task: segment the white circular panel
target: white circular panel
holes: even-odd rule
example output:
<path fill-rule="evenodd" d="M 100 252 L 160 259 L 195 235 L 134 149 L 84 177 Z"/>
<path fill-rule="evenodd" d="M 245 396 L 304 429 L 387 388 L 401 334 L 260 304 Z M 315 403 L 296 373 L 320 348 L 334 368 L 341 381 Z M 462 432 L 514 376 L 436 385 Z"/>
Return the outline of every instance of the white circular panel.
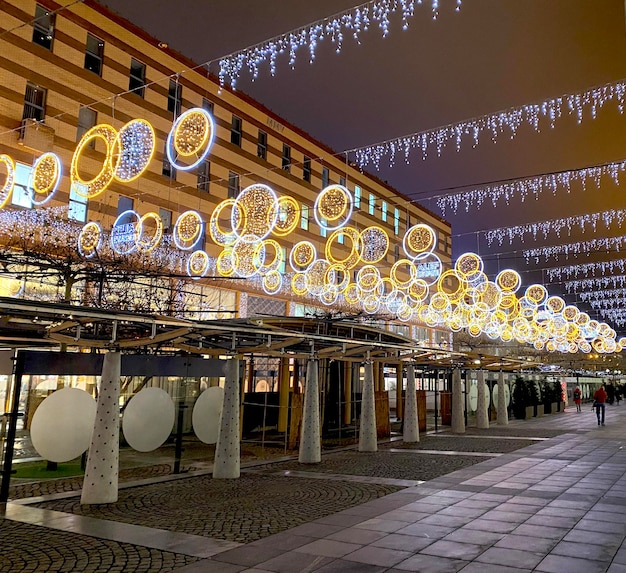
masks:
<path fill-rule="evenodd" d="M 192 416 L 192 423 L 195 434 L 202 442 L 209 444 L 213 444 L 217 442 L 220 420 L 223 404 L 224 390 L 218 386 L 207 388 L 199 397 L 194 406 Z"/>
<path fill-rule="evenodd" d="M 167 440 L 173 428 L 175 416 L 175 409 L 173 401 L 167 392 L 159 388 L 149 387 L 140 391 L 130 400 L 124 412 L 122 423 L 123 434 L 129 445 L 137 451 L 147 452 L 157 449 Z"/>
<path fill-rule="evenodd" d="M 76 458 L 86 451 L 90 444 L 96 413 L 96 403 L 92 396 L 83 390 L 76 388 L 65 388 L 56 391 L 50 395 L 40 404 L 35 413 L 32 420 L 30 433 L 33 446 L 42 458 L 57 463 L 65 462 Z"/>
<path fill-rule="evenodd" d="M 472 384 L 469 389 L 469 406 L 471 411 L 474 412 L 477 410 L 478 402 L 478 387 L 476 384 Z"/>

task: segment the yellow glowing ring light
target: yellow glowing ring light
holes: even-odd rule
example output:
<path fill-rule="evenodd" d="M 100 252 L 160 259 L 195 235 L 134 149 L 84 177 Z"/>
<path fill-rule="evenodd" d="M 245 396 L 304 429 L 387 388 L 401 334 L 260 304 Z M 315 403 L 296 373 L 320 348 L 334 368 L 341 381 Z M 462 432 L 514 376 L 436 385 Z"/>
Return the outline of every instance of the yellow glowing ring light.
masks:
<path fill-rule="evenodd" d="M 330 284 L 336 282 L 336 277 L 332 276 L 334 274 L 330 269 L 331 265 L 326 259 L 316 259 L 308 266 L 305 272 L 308 293 L 314 296 L 320 296 L 324 291 L 327 278 Z"/>
<path fill-rule="evenodd" d="M 317 252 L 315 247 L 310 241 L 300 241 L 293 246 L 290 252 L 289 261 L 291 267 L 295 272 L 300 272 L 300 269 L 308 267 L 317 257 Z"/>
<path fill-rule="evenodd" d="M 229 198 L 219 203 L 211 213 L 209 225 L 209 233 L 212 239 L 217 245 L 224 246 L 232 245 L 237 239 L 237 234 L 232 229 L 229 231 L 223 230 L 220 226 L 220 216 L 224 210 L 230 208 L 234 211 L 235 199 Z M 229 223 L 232 221 L 230 215 L 228 218 Z"/>
<path fill-rule="evenodd" d="M 39 206 L 46 204 L 54 195 L 58 187 L 62 177 L 62 166 L 60 158 L 52 152 L 42 154 L 35 162 L 29 176 L 28 189 L 32 190 L 31 199 L 33 204 Z M 42 199 L 37 198 L 42 196 Z"/>
<path fill-rule="evenodd" d="M 265 255 L 263 264 L 258 272 L 263 275 L 270 272 L 278 270 L 283 262 L 283 251 L 281 245 L 276 241 L 272 239 L 265 239 L 263 242 L 263 246 L 265 250 Z M 274 256 L 268 261 L 268 248 L 274 249 Z"/>
<path fill-rule="evenodd" d="M 337 300 L 339 295 L 339 290 L 335 287 L 325 289 L 323 293 L 319 297 L 322 303 L 328 306 L 335 304 Z"/>
<path fill-rule="evenodd" d="M 315 219 L 320 228 L 330 231 L 336 230 L 342 227 L 350 220 L 353 209 L 353 201 L 351 193 L 346 187 L 336 184 L 332 184 L 323 189 L 318 195 L 315 202 L 313 210 Z"/>
<path fill-rule="evenodd" d="M 429 285 L 422 279 L 416 279 L 409 287 L 408 291 L 408 295 L 411 300 L 416 303 L 420 303 L 424 301 L 428 296 L 429 292 Z"/>
<path fill-rule="evenodd" d="M 577 318 L 580 313 L 579 309 L 575 306 L 571 305 L 568 305 L 563 309 L 562 314 L 566 320 L 571 321 L 576 321 Z"/>
<path fill-rule="evenodd" d="M 140 177 L 148 167 L 153 157 L 156 146 L 156 136 L 152 125 L 144 119 L 135 119 L 125 124 L 119 131 L 117 135 L 117 147 L 119 154 L 114 175 L 115 179 L 123 183 L 129 183 Z"/>
<path fill-rule="evenodd" d="M 399 259 L 392 267 L 389 274 L 389 278 L 396 288 L 401 289 L 408 289 L 417 277 L 417 270 L 414 263 L 407 259 Z M 404 267 L 406 267 L 405 274 L 409 275 L 407 279 L 402 279 L 397 275 Z"/>
<path fill-rule="evenodd" d="M 547 298 L 545 302 L 545 306 L 548 310 L 554 314 L 561 314 L 565 307 L 565 301 L 561 297 L 553 295 Z"/>
<path fill-rule="evenodd" d="M 201 108 L 192 108 L 179 116 L 174 123 L 168 135 L 166 146 L 166 152 L 168 160 L 173 167 L 182 171 L 190 170 L 201 164 L 206 158 L 213 143 L 215 135 L 215 126 L 211 115 L 205 110 Z M 176 162 L 179 157 L 189 158 L 195 156 L 196 160 L 187 165 Z M 177 157 L 173 157 L 176 152 Z"/>
<path fill-rule="evenodd" d="M 437 243 L 437 238 L 434 230 L 428 225 L 421 223 L 410 227 L 406 232 L 403 241 L 403 247 L 404 251 L 409 258 L 413 258 L 417 255 L 425 253 L 433 252 Z"/>
<path fill-rule="evenodd" d="M 397 308 L 396 315 L 400 321 L 407 322 L 413 317 L 413 310 L 408 304 L 404 303 Z"/>
<path fill-rule="evenodd" d="M 432 253 L 424 253 L 414 258 L 413 261 L 416 267 L 416 279 L 421 279 L 425 281 L 428 286 L 434 285 L 438 280 L 441 275 L 443 266 L 439 257 Z"/>
<path fill-rule="evenodd" d="M 113 180 L 118 167 L 114 160 L 115 156 L 119 161 L 119 145 L 118 134 L 113 126 L 106 124 L 100 124 L 91 128 L 83 135 L 74 152 L 72 160 L 70 173 L 71 187 L 78 195 L 87 198 L 93 198 L 105 191 Z M 93 179 L 85 180 L 80 176 L 78 167 L 83 152 L 92 140 L 101 139 L 106 147 L 105 158 L 100 171 Z"/>
<path fill-rule="evenodd" d="M 378 296 L 374 294 L 369 294 L 363 298 L 362 304 L 363 310 L 369 314 L 374 314 L 379 310 L 380 304 L 380 300 Z"/>
<path fill-rule="evenodd" d="M 216 263 L 216 269 L 218 273 L 222 276 L 227 277 L 233 276 L 235 272 L 236 262 L 236 256 L 231 247 L 226 249 L 222 250 L 218 256 Z"/>
<path fill-rule="evenodd" d="M 0 192 L 0 208 L 4 207 L 10 198 L 14 187 L 15 179 L 15 163 L 11 157 L 3 153 L 0 157 L 0 164 L 4 165 L 7 171 L 5 181 Z"/>
<path fill-rule="evenodd" d="M 301 272 L 297 272 L 292 276 L 291 286 L 292 290 L 295 294 L 299 296 L 303 296 L 307 294 L 307 279 L 305 274 Z"/>
<path fill-rule="evenodd" d="M 388 251 L 390 242 L 387 232 L 382 228 L 378 226 L 371 226 L 364 229 L 360 235 L 360 253 L 361 261 L 366 264 L 374 264 L 380 262 L 386 255 Z"/>
<path fill-rule="evenodd" d="M 375 293 L 379 296 L 381 303 L 386 304 L 393 302 L 396 298 L 398 294 L 397 288 L 391 280 L 387 277 L 383 277 L 377 285 Z"/>
<path fill-rule="evenodd" d="M 163 236 L 163 223 L 160 215 L 155 212 L 148 212 L 140 218 L 139 234 L 136 241 L 138 249 L 145 252 L 149 252 L 159 245 Z M 146 228 L 145 222 L 151 218 L 155 223 L 156 227 L 152 235 L 153 236 L 146 239 L 145 227 Z"/>
<path fill-rule="evenodd" d="M 459 275 L 464 279 L 470 281 L 475 275 L 479 275 L 483 270 L 484 264 L 480 256 L 474 253 L 469 252 L 461 255 L 456 260 L 454 268 Z"/>
<path fill-rule="evenodd" d="M 334 288 L 340 293 L 346 289 L 350 281 L 350 274 L 342 264 L 338 263 L 331 263 L 325 273 L 324 280 L 325 286 Z M 340 283 L 336 283 L 340 273 L 342 278 Z"/>
<path fill-rule="evenodd" d="M 274 228 L 278 217 L 278 200 L 276 194 L 269 186 L 262 184 L 254 184 L 243 189 L 236 199 L 231 214 L 231 227 L 238 236 L 251 234 L 263 239 L 267 238 Z"/>
<path fill-rule="evenodd" d="M 233 252 L 236 256 L 235 261 L 235 273 L 242 278 L 250 278 L 258 274 L 265 261 L 265 247 L 263 241 L 255 235 L 248 234 L 237 240 L 233 246 Z"/>
<path fill-rule="evenodd" d="M 542 285 L 538 284 L 533 284 L 526 288 L 525 297 L 533 303 L 537 305 L 541 304 L 547 299 L 548 295 L 546 288 Z"/>
<path fill-rule="evenodd" d="M 80 254 L 86 258 L 91 258 L 95 256 L 99 248 L 101 247 L 103 239 L 103 234 L 101 226 L 96 222 L 90 222 L 84 225 L 79 234 L 78 239 L 78 249 Z"/>
<path fill-rule="evenodd" d="M 326 241 L 325 250 L 326 259 L 332 263 L 336 263 L 344 265 L 346 269 L 352 269 L 360 262 L 360 234 L 358 230 L 353 227 L 345 227 L 340 229 L 333 231 Z M 332 247 L 335 242 L 340 246 L 339 238 L 343 236 L 348 238 L 351 243 L 350 253 L 346 257 L 342 259 L 335 257 L 332 253 Z"/>
<path fill-rule="evenodd" d="M 187 264 L 187 274 L 194 279 L 198 279 L 204 277 L 207 273 L 209 269 L 209 256 L 204 250 L 196 250 L 188 257 Z"/>
<path fill-rule="evenodd" d="M 282 289 L 283 281 L 283 276 L 276 270 L 272 270 L 267 272 L 263 278 L 262 286 L 265 292 L 270 295 L 274 295 L 278 293 Z"/>
<path fill-rule="evenodd" d="M 192 210 L 188 210 L 179 215 L 175 224 L 172 235 L 175 246 L 182 250 L 190 250 L 198 244 L 203 234 L 204 226 L 204 222 L 198 212 Z"/>
<path fill-rule="evenodd" d="M 353 305 L 357 304 L 361 298 L 361 291 L 359 287 L 354 283 L 350 283 L 346 288 L 343 293 L 344 299 L 348 304 Z"/>
<path fill-rule="evenodd" d="M 477 301 L 485 303 L 491 312 L 498 308 L 502 299 L 502 292 L 496 283 L 489 281 L 481 284 L 474 289 L 477 297 Z"/>
<path fill-rule="evenodd" d="M 447 295 L 451 301 L 455 303 L 461 300 L 465 296 L 467 284 L 458 274 L 454 269 L 448 269 L 439 276 L 437 283 L 437 290 Z M 456 288 L 447 286 L 446 283 L 448 281 L 456 284 Z"/>
<path fill-rule="evenodd" d="M 275 224 L 272 230 L 272 234 L 279 237 L 283 237 L 287 236 L 293 232 L 299 223 L 301 216 L 301 210 L 300 205 L 296 200 L 289 196 L 282 196 L 278 198 L 276 207 L 277 213 Z"/>
<path fill-rule="evenodd" d="M 120 214 L 115 221 L 110 233 L 110 244 L 113 251 L 118 254 L 123 255 L 129 254 L 133 252 L 137 249 L 137 241 L 142 232 L 142 228 L 141 218 L 137 212 L 133 210 L 127 210 Z M 123 224 L 119 223 L 126 218 L 136 218 L 136 223 L 131 222 Z"/>
<path fill-rule="evenodd" d="M 495 282 L 501 289 L 507 293 L 515 293 L 519 288 L 521 284 L 521 278 L 518 272 L 514 270 L 510 269 L 505 269 L 500 271 L 496 277 Z"/>
<path fill-rule="evenodd" d="M 381 276 L 378 268 L 372 265 L 365 265 L 357 272 L 356 283 L 362 292 L 371 292 L 375 290 L 381 280 Z"/>

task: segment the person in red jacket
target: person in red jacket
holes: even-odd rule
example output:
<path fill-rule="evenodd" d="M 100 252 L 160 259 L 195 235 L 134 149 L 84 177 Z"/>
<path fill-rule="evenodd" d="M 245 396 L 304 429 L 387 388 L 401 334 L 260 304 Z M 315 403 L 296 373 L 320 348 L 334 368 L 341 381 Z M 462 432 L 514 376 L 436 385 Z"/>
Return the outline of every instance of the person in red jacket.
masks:
<path fill-rule="evenodd" d="M 581 403 L 582 393 L 580 387 L 577 386 L 574 390 L 573 393 L 573 399 L 576 406 L 576 408 L 577 412 L 581 412 Z"/>
<path fill-rule="evenodd" d="M 598 425 L 605 426 L 605 405 L 607 398 L 607 394 L 605 390 L 603 384 L 593 395 Z"/>

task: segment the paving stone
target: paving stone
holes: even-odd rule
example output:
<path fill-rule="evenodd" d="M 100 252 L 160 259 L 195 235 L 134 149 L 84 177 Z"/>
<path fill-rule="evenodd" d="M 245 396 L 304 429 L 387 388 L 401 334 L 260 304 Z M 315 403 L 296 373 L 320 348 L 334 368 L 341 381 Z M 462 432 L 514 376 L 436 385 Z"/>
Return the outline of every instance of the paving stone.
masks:
<path fill-rule="evenodd" d="M 554 573 L 602 573 L 606 571 L 607 567 L 606 562 L 589 560 L 550 554 L 538 564 L 535 570 L 539 572 Z"/>

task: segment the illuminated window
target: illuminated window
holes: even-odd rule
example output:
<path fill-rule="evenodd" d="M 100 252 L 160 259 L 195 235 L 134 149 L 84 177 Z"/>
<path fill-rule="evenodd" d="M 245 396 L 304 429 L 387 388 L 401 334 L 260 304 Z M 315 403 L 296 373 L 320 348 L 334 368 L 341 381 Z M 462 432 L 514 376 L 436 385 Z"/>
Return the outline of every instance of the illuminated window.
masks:
<path fill-rule="evenodd" d="M 45 117 L 45 111 L 47 91 L 46 89 L 29 82 L 26 85 L 23 114 L 23 119 L 27 119 L 31 118 L 39 121 L 43 121 Z"/>
<path fill-rule="evenodd" d="M 285 275 L 286 269 L 287 251 L 286 247 L 281 247 L 281 255 L 282 259 L 280 264 L 278 268 L 278 272 Z"/>
<path fill-rule="evenodd" d="M 356 209 L 360 209 L 361 203 L 361 189 L 359 186 L 355 186 L 354 191 L 354 208 Z"/>
<path fill-rule="evenodd" d="M 368 214 L 373 215 L 375 214 L 375 209 L 376 199 L 375 195 L 370 193 L 369 198 Z"/>
<path fill-rule="evenodd" d="M 324 226 L 320 226 L 320 236 L 324 238 L 327 237 L 327 228 L 326 230 L 327 220 L 324 218 L 322 218 L 321 220 L 321 224 Z"/>
<path fill-rule="evenodd" d="M 242 119 L 234 115 L 233 114 L 231 122 L 231 143 L 241 148 L 242 142 Z"/>
<path fill-rule="evenodd" d="M 33 24 L 33 36 L 32 41 L 37 44 L 51 51 L 54 37 L 55 15 L 50 13 L 48 9 L 38 4 L 36 4 L 35 17 Z"/>
<path fill-rule="evenodd" d="M 143 99 L 144 93 L 146 70 L 146 65 L 132 58 L 131 61 L 129 75 L 129 90 Z"/>
<path fill-rule="evenodd" d="M 93 35 L 88 32 L 87 36 L 85 53 L 84 68 L 100 76 L 102 75 L 104 48 L 104 41 Z"/>
<path fill-rule="evenodd" d="M 28 190 L 28 183 L 31 171 L 31 166 L 16 161 L 15 166 L 15 180 L 11 201 L 12 205 L 29 209 L 33 206 L 31 198 L 31 195 Z"/>
<path fill-rule="evenodd" d="M 71 220 L 75 220 L 83 223 L 87 221 L 88 205 L 88 199 L 80 195 L 76 190 L 81 190 L 85 195 L 89 192 L 86 184 L 76 183 L 70 187 L 70 191 L 68 207 L 68 218 Z"/>
<path fill-rule="evenodd" d="M 164 232 L 170 229 L 172 225 L 172 211 L 163 208 L 159 208 L 159 215 L 162 221 Z"/>
<path fill-rule="evenodd" d="M 308 230 L 309 228 L 309 206 L 305 205 L 301 205 L 301 220 L 300 225 L 303 230 Z"/>
<path fill-rule="evenodd" d="M 400 219 L 400 213 L 398 208 L 394 208 L 394 231 L 395 235 L 399 235 Z"/>
<path fill-rule="evenodd" d="M 388 207 L 387 202 L 383 200 L 381 206 L 381 220 L 384 222 L 388 221 L 387 220 L 387 213 Z"/>

